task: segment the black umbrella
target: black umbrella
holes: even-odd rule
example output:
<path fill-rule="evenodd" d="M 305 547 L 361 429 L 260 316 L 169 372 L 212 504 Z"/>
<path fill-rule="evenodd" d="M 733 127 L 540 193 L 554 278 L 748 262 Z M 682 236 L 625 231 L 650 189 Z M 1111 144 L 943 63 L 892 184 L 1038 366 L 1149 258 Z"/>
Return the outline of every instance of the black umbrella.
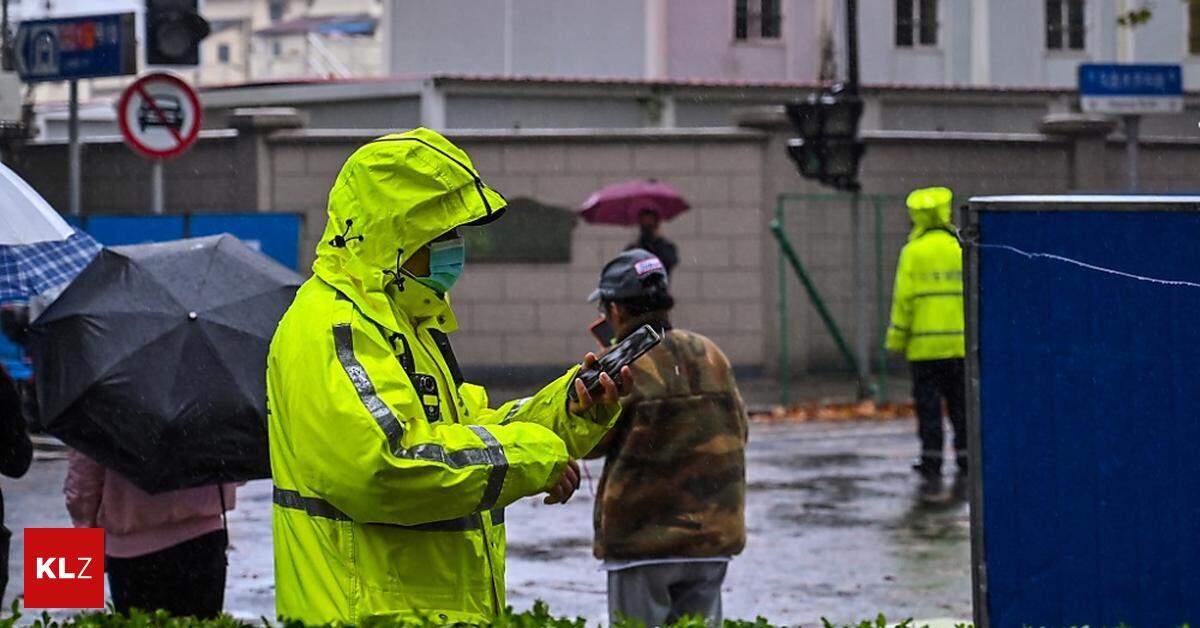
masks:
<path fill-rule="evenodd" d="M 106 248 L 31 325 L 31 343 L 41 427 L 150 492 L 269 477 L 266 429 L 265 374 L 268 345 L 280 318 L 291 302 L 302 277 L 226 234 L 171 242 Z"/>

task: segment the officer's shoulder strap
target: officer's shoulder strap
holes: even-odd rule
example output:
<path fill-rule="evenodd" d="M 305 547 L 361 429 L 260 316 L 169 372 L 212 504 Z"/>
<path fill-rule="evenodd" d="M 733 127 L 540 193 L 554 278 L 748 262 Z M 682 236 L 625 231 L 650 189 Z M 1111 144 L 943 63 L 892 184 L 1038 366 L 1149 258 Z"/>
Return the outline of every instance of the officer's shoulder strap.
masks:
<path fill-rule="evenodd" d="M 448 335 L 441 331 L 436 329 L 430 329 L 429 332 L 451 373 L 452 378 L 456 387 L 461 386 L 465 380 L 453 351 L 450 340 Z"/>

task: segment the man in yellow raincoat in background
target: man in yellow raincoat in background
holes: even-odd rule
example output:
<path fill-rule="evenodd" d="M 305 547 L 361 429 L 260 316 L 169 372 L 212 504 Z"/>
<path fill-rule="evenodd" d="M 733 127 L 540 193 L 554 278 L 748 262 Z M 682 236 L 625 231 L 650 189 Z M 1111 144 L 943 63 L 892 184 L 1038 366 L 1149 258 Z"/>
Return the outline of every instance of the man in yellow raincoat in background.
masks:
<path fill-rule="evenodd" d="M 359 623 L 371 617 L 427 617 L 440 622 L 480 622 L 505 607 L 503 507 L 523 497 L 549 491 L 547 503 L 565 501 L 580 483 L 575 459 L 592 450 L 621 411 L 617 399 L 630 389 L 628 370 L 622 372 L 622 391 L 605 375 L 603 393 L 594 399 L 575 378 L 577 366 L 532 396 L 490 409 L 485 389 L 463 381 L 448 338 L 458 327 L 446 295 L 462 269 L 463 251 L 457 228 L 492 221 L 507 202 L 484 184 L 465 153 L 434 131 L 418 129 L 369 142 L 349 157 L 330 191 L 327 228 L 318 246 L 313 272 L 279 325 L 270 348 L 267 376 L 277 611 L 283 617 L 311 623 Z M 576 387 L 578 402 L 567 399 L 570 386 Z"/>
<path fill-rule="evenodd" d="M 965 354 L 962 253 L 955 228 L 951 221 L 952 191 L 943 187 L 915 189 L 906 200 L 913 227 L 899 258 L 895 281 L 891 321 L 886 338 L 886 349 L 905 353 L 911 367 L 915 410 L 918 417 L 921 458 L 914 466 L 931 490 L 939 490 L 941 485 L 944 442 L 942 401 L 945 400 L 953 432 L 958 473 L 967 473 L 967 438 L 965 416 L 964 358 Z"/>

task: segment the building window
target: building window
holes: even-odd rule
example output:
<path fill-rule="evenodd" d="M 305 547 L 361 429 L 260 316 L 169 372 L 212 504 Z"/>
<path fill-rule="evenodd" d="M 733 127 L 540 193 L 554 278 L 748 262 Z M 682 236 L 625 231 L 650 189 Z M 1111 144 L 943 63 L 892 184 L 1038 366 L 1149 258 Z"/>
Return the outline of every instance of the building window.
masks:
<path fill-rule="evenodd" d="M 1085 46 L 1085 0 L 1046 0 L 1046 46 L 1048 50 L 1083 50 Z"/>
<path fill-rule="evenodd" d="M 1200 1 L 1193 0 L 1188 3 L 1188 50 L 1191 55 L 1200 55 Z"/>
<path fill-rule="evenodd" d="M 896 0 L 895 43 L 897 47 L 911 47 L 915 45 L 928 46 L 936 46 L 938 31 L 937 0 Z"/>
<path fill-rule="evenodd" d="M 282 55 L 282 47 L 280 42 L 276 40 L 272 42 L 272 52 L 273 56 L 278 57 Z"/>
<path fill-rule="evenodd" d="M 735 39 L 740 40 L 771 39 L 779 39 L 781 35 L 781 0 L 735 0 Z"/>
<path fill-rule="evenodd" d="M 218 62 L 222 64 L 228 64 L 230 60 L 230 48 L 228 44 L 223 43 L 218 45 L 217 50 L 217 54 Z"/>
<path fill-rule="evenodd" d="M 286 0 L 271 0 L 268 5 L 269 15 L 270 22 L 277 22 L 283 19 L 287 4 Z"/>

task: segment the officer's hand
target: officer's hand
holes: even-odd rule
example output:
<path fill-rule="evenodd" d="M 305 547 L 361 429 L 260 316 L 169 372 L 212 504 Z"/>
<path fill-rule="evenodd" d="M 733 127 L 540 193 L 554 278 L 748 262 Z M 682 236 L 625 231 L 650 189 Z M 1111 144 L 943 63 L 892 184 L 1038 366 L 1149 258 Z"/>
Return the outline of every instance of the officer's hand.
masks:
<path fill-rule="evenodd" d="M 627 366 L 622 368 L 620 375 L 621 384 L 619 387 L 607 373 L 601 373 L 599 379 L 603 389 L 600 395 L 594 397 L 589 393 L 581 380 L 577 378 L 573 383 L 578 401 L 569 401 L 568 410 L 574 414 L 579 415 L 596 405 L 609 405 L 618 403 L 621 397 L 629 394 L 632 390 L 633 377 L 631 369 Z M 596 354 L 590 352 L 584 357 L 583 369 L 595 368 L 598 361 Z"/>
<path fill-rule="evenodd" d="M 573 459 L 568 462 L 556 484 L 547 492 L 548 494 L 543 501 L 544 504 L 553 504 L 566 503 L 580 486 L 580 469 L 578 463 Z"/>

